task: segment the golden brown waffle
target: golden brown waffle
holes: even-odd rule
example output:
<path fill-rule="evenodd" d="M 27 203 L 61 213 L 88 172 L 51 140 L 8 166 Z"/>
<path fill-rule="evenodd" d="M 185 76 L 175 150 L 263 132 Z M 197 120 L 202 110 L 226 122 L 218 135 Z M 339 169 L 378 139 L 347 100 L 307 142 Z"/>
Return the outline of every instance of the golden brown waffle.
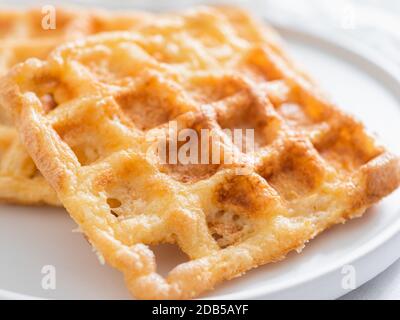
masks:
<path fill-rule="evenodd" d="M 137 298 L 191 298 L 211 289 L 219 282 L 239 276 L 251 268 L 283 259 L 290 250 L 301 250 L 307 242 L 328 227 L 362 215 L 365 209 L 397 188 L 400 179 L 398 159 L 376 144 L 360 123 L 339 110 L 320 93 L 318 88 L 284 56 L 268 32 L 240 10 L 224 8 L 200 8 L 180 14 L 160 15 L 149 25 L 143 25 L 134 33 L 112 33 L 95 36 L 60 47 L 45 61 L 32 59 L 15 67 L 2 83 L 1 99 L 14 114 L 21 139 L 40 170 L 56 191 L 61 201 L 92 244 L 108 263 L 124 273 L 128 288 Z M 157 153 L 151 153 L 151 136 L 169 135 L 168 127 L 175 120 L 178 128 L 211 129 L 220 139 L 220 147 L 230 153 L 240 153 L 222 129 L 255 128 L 255 151 L 245 154 L 233 163 L 189 165 L 163 165 Z M 191 261 L 176 266 L 165 279 L 157 273 L 154 255 L 148 245 L 175 242 Z M 215 141 L 208 138 L 210 151 Z"/>
<path fill-rule="evenodd" d="M 0 75 L 4 75 L 13 65 L 32 57 L 45 58 L 51 50 L 61 43 L 88 35 L 105 31 L 134 29 L 140 23 L 146 20 L 146 15 L 142 13 L 138 14 L 133 12 L 124 14 L 120 13 L 108 13 L 101 11 L 89 11 L 60 8 L 56 8 L 56 28 L 47 30 L 42 27 L 42 19 L 47 13 L 39 8 L 25 11 L 0 11 Z M 55 193 L 37 170 L 34 164 L 20 143 L 15 130 L 12 126 L 8 114 L 0 108 L 0 199 L 4 201 L 29 204 L 45 203 L 52 204 L 60 204 Z"/>

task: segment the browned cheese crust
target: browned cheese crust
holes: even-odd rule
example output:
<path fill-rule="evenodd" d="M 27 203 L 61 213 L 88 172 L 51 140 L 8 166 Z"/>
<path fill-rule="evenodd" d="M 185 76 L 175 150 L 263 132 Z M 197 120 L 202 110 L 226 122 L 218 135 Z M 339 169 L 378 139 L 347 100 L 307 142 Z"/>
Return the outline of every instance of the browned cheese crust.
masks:
<path fill-rule="evenodd" d="M 112 12 L 106 12 L 99 10 L 89 10 L 66 8 L 56 8 L 56 29 L 43 29 L 42 20 L 45 15 L 40 8 L 24 11 L 20 10 L 1 10 L 0 15 L 0 75 L 4 75 L 14 65 L 33 57 L 44 59 L 55 47 L 66 41 L 77 39 L 89 35 L 106 31 L 131 30 L 148 18 L 147 14 L 131 12 L 126 13 Z M 8 112 L 0 106 L 0 201 L 22 204 L 43 204 L 60 205 L 55 192 L 44 179 L 18 139 L 18 135 L 13 126 Z"/>

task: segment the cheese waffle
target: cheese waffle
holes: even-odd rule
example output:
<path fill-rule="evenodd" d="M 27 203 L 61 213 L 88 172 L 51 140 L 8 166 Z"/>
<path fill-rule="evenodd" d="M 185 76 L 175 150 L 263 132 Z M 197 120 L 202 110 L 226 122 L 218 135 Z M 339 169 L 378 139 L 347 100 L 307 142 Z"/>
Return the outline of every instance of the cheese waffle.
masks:
<path fill-rule="evenodd" d="M 131 13 L 127 14 L 56 8 L 55 22 L 56 21 L 55 29 L 44 29 L 41 22 L 48 12 L 35 9 L 24 11 L 0 11 L 0 74 L 4 75 L 14 64 L 24 61 L 29 57 L 45 58 L 51 50 L 65 41 L 80 38 L 86 35 L 113 30 L 128 30 L 133 28 L 142 21 L 146 19 L 146 15 Z M 33 162 L 20 143 L 15 130 L 11 124 L 9 114 L 0 108 L 0 156 L 0 199 L 4 201 L 27 204 L 45 203 L 50 204 L 60 204 L 55 193 L 37 170 Z"/>
<path fill-rule="evenodd" d="M 106 33 L 63 45 L 55 50 L 46 61 L 31 59 L 13 68 L 1 85 L 1 101 L 13 114 L 21 139 L 41 172 L 57 193 L 59 198 L 88 240 L 110 265 L 123 272 L 129 290 L 138 298 L 176 299 L 195 297 L 224 280 L 234 278 L 255 267 L 282 259 L 292 250 L 300 251 L 308 241 L 328 227 L 362 215 L 367 208 L 397 188 L 400 179 L 398 159 L 376 143 L 360 123 L 334 106 L 321 92 L 315 83 L 290 60 L 275 43 L 270 32 L 239 9 L 202 7 L 175 14 L 163 14 L 132 32 Z M 211 129 L 225 154 L 238 153 L 237 161 L 201 164 L 162 163 L 157 152 L 151 151 L 154 142 L 148 137 L 170 136 L 173 122 L 179 129 Z M 154 255 L 149 245 L 174 242 L 191 260 L 178 265 L 165 278 L 158 274 Z M 254 150 L 246 153 L 236 147 L 224 129 L 254 128 Z M 214 142 L 207 136 L 206 148 L 212 153 Z M 45 102 L 51 96 L 51 107 Z"/>

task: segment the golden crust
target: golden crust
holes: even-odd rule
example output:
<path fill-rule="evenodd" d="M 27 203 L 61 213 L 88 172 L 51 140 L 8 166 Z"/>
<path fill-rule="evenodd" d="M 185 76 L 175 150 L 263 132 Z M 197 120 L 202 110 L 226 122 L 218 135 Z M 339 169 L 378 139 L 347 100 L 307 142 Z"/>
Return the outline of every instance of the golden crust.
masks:
<path fill-rule="evenodd" d="M 360 123 L 338 109 L 322 95 L 314 82 L 294 65 L 268 31 L 239 10 L 232 8 L 200 8 L 177 14 L 163 14 L 138 27 L 134 33 L 112 33 L 99 35 L 64 45 L 55 50 L 46 61 L 30 60 L 15 67 L 1 83 L 1 101 L 13 112 L 21 139 L 41 172 L 56 191 L 61 201 L 91 243 L 108 263 L 124 273 L 128 288 L 137 298 L 194 298 L 224 280 L 234 278 L 257 266 L 282 259 L 293 249 L 301 250 L 305 243 L 330 226 L 361 215 L 365 209 L 398 187 L 400 179 L 398 159 L 376 143 Z M 223 142 L 221 147 L 232 150 L 232 142 L 224 136 L 223 128 L 255 128 L 256 149 L 232 164 L 208 165 L 191 165 L 187 171 L 180 165 L 162 165 L 156 156 L 147 154 L 151 143 L 145 137 L 161 135 L 173 120 L 182 128 L 215 129 Z M 165 279 L 157 273 L 154 255 L 147 245 L 165 242 L 177 244 L 191 261 L 176 266 Z M 50 111 L 41 99 L 44 94 L 54 97 L 55 105 Z M 237 175 L 239 169 L 246 169 L 247 175 Z"/>
<path fill-rule="evenodd" d="M 131 30 L 147 18 L 146 14 L 133 12 L 123 13 L 119 12 L 109 13 L 99 10 L 92 10 L 88 11 L 79 9 L 56 8 L 56 29 L 46 30 L 42 28 L 41 21 L 44 16 L 40 8 L 23 11 L 14 10 L 10 11 L 2 10 L 0 14 L 0 75 L 4 75 L 12 66 L 29 58 L 46 58 L 49 52 L 57 46 L 66 41 L 81 38 L 87 35 L 108 31 L 119 30 Z M 11 124 L 11 120 L 6 111 L 0 106 L 0 195 L 1 201 L 25 204 L 43 204 L 60 205 L 55 192 L 43 178 L 19 141 L 17 133 Z"/>

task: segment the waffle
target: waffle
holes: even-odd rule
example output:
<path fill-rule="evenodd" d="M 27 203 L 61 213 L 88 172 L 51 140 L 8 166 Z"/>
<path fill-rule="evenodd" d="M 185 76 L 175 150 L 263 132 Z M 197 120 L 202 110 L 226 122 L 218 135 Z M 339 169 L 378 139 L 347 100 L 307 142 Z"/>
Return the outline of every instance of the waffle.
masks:
<path fill-rule="evenodd" d="M 26 11 L 0 11 L 0 74 L 4 75 L 12 66 L 31 57 L 45 58 L 51 50 L 65 41 L 80 38 L 88 35 L 105 31 L 134 29 L 137 24 L 146 19 L 146 15 L 133 13 L 124 14 L 120 13 L 108 13 L 100 11 L 90 11 L 60 8 L 56 8 L 56 29 L 50 29 L 46 30 L 42 28 L 42 20 L 46 13 L 42 13 L 41 9 L 34 9 Z M 17 133 L 11 124 L 11 120 L 7 113 L 0 106 L 0 199 L 9 202 L 27 204 L 35 204 L 44 203 L 58 205 L 59 202 L 54 191 L 43 178 L 19 141 Z"/>
<path fill-rule="evenodd" d="M 179 299 L 196 297 L 224 280 L 234 278 L 255 267 L 282 259 L 292 250 L 300 251 L 308 241 L 328 227 L 362 215 L 367 208 L 398 187 L 400 179 L 398 159 L 376 143 L 359 122 L 341 111 L 321 93 L 317 85 L 284 54 L 268 30 L 239 9 L 202 7 L 175 14 L 163 14 L 132 32 L 105 33 L 67 44 L 56 49 L 45 61 L 31 59 L 13 68 L 1 85 L 1 102 L 13 112 L 20 137 L 38 167 L 91 244 L 107 262 L 124 274 L 127 286 L 135 297 L 146 299 Z M 170 137 L 174 125 L 178 130 L 191 129 L 197 132 L 208 128 L 213 135 L 202 136 L 201 147 L 211 152 L 216 145 L 224 151 L 219 162 L 192 164 L 162 162 L 151 137 Z M 162 243 L 176 244 L 187 256 L 189 261 L 178 265 L 164 277 L 158 274 L 154 254 L 149 246 Z M 254 129 L 254 147 L 251 152 L 242 152 L 228 135 L 225 129 Z M 239 154 L 235 161 L 226 161 L 225 155 Z M 49 96 L 52 101 L 50 108 L 46 102 Z"/>

